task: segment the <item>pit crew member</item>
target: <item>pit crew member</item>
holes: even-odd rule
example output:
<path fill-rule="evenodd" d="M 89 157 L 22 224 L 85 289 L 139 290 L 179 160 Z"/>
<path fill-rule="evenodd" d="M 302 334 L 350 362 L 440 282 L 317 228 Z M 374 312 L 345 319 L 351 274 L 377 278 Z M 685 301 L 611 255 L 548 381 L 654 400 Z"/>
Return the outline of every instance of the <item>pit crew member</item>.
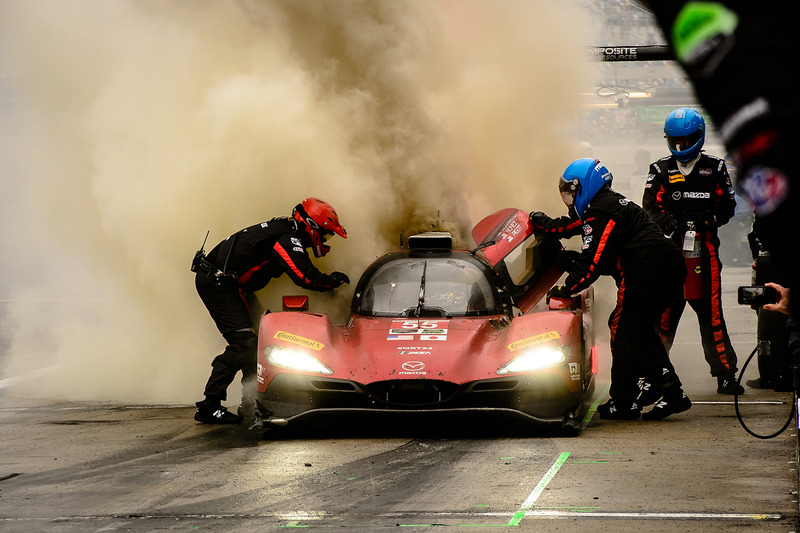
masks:
<path fill-rule="evenodd" d="M 554 219 L 541 212 L 533 212 L 530 217 L 534 228 L 562 238 L 573 235 L 579 230 L 582 235 L 581 252 L 565 264 L 568 274 L 564 284 L 551 289 L 549 297 L 568 297 L 588 287 L 602 275 L 612 275 L 618 284 L 617 304 L 609 319 L 612 358 L 610 399 L 597 409 L 603 419 L 660 419 L 689 409 L 692 403 L 682 390 L 680 380 L 655 329 L 662 314 L 669 304 L 669 294 L 681 288 L 685 275 L 684 261 L 678 249 L 648 217 L 641 208 L 611 188 L 612 175 L 598 159 L 577 159 L 567 167 L 559 181 L 559 191 L 571 215 Z M 648 386 L 641 389 L 636 382 L 643 375 L 648 381 Z M 651 410 L 641 415 L 641 407 L 656 403 Z M 654 275 L 660 281 L 656 284 L 652 283 Z"/>
<path fill-rule="evenodd" d="M 312 263 L 306 248 L 311 248 L 317 258 L 326 255 L 330 249 L 325 240 L 336 234 L 346 239 L 347 235 L 332 205 L 316 198 L 307 198 L 294 208 L 291 217 L 278 217 L 243 229 L 223 240 L 205 255 L 201 249 L 192 264 L 192 270 L 196 272 L 195 285 L 198 293 L 220 332 L 228 344 L 223 353 L 213 358 L 211 374 L 204 389 L 205 399 L 196 403 L 197 410 L 193 418 L 198 422 L 212 424 L 232 424 L 241 423 L 255 396 L 255 385 L 257 336 L 254 331 L 249 302 L 253 297 L 253 293 L 265 287 L 271 279 L 279 277 L 285 273 L 301 288 L 316 291 L 329 291 L 349 282 L 348 277 L 342 272 L 322 273 Z M 221 404 L 227 397 L 227 388 L 233 381 L 238 371 L 242 372 L 243 400 L 238 414 L 231 413 Z"/>
<path fill-rule="evenodd" d="M 680 108 L 671 112 L 665 121 L 664 132 L 671 155 L 660 159 L 651 164 L 643 195 L 642 205 L 651 218 L 684 250 L 684 254 L 697 256 L 694 264 L 688 264 L 687 279 L 682 298 L 676 298 L 662 318 L 660 328 L 668 351 L 671 347 L 687 300 L 697 315 L 703 351 L 712 376 L 717 378 L 717 392 L 721 394 L 743 393 L 744 389 L 736 384 L 737 358 L 728 334 L 722 308 L 721 260 L 719 254 L 718 227 L 728 222 L 735 212 L 736 202 L 732 185 L 724 160 L 701 152 L 705 139 L 705 121 L 700 113 L 690 108 Z"/>

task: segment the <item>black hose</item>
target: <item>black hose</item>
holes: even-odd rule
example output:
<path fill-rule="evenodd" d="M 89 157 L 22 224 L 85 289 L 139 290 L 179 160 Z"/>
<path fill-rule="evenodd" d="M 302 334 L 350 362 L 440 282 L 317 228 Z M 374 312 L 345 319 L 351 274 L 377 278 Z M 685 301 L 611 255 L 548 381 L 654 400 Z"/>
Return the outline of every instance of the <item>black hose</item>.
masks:
<path fill-rule="evenodd" d="M 792 421 L 795 413 L 796 399 L 797 401 L 796 393 L 793 394 L 791 405 L 791 410 L 788 419 L 781 429 L 772 434 L 766 435 L 760 435 L 749 429 L 742 418 L 739 408 L 739 395 L 738 390 L 741 385 L 741 381 L 747 367 L 753 357 L 757 352 L 757 346 L 752 352 L 744 364 L 736 381 L 736 391 L 734 394 L 734 401 L 736 416 L 741 426 L 751 435 L 760 439 L 770 439 L 779 435 L 785 431 Z"/>

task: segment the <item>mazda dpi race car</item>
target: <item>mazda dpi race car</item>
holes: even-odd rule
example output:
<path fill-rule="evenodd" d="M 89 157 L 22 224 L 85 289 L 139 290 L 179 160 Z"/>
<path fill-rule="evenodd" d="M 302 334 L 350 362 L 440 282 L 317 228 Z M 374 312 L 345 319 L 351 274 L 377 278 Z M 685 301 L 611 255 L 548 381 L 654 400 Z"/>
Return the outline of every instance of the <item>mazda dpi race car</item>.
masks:
<path fill-rule="evenodd" d="M 592 324 L 593 291 L 588 289 L 568 300 L 543 298 L 563 272 L 554 263 L 562 248 L 558 241 L 534 235 L 525 211 L 506 208 L 477 223 L 471 234 L 478 245 L 473 251 L 451 249 L 451 235 L 435 231 L 409 237 L 408 249 L 382 256 L 366 269 L 355 288 L 350 319 L 345 326 L 334 326 L 327 315 L 308 312 L 308 296 L 284 296 L 284 311 L 264 314 L 260 321 L 258 349 L 256 420 L 255 428 L 296 427 L 303 423 L 329 422 L 337 415 L 350 422 L 356 417 L 408 417 L 469 415 L 470 424 L 482 415 L 501 423 L 552 424 L 572 432 L 578 428 L 593 393 L 597 365 Z"/>

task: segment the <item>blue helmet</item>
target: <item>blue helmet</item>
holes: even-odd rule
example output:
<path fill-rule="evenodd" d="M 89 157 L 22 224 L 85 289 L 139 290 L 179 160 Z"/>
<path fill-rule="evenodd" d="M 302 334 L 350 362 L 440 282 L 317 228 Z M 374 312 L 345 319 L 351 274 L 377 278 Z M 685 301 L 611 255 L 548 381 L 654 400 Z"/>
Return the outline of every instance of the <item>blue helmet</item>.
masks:
<path fill-rule="evenodd" d="M 672 154 L 678 161 L 686 162 L 698 155 L 704 143 L 705 135 L 705 124 L 702 115 L 698 112 L 689 108 L 679 108 L 670 113 L 665 122 L 664 130 L 668 146 Z"/>
<path fill-rule="evenodd" d="M 565 170 L 559 182 L 559 189 L 565 202 L 568 206 L 573 205 L 578 217 L 582 219 L 589 204 L 598 192 L 605 187 L 610 186 L 613 178 L 611 173 L 607 169 L 599 160 L 591 158 L 582 158 L 571 163 Z"/>

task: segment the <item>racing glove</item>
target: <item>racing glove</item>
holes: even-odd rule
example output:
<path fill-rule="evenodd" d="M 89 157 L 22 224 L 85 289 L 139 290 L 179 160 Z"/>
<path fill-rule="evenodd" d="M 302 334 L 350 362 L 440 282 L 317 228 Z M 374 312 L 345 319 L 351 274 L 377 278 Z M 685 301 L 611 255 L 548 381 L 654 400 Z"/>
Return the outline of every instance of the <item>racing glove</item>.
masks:
<path fill-rule="evenodd" d="M 673 218 L 669 218 L 666 223 L 663 231 L 666 236 L 672 236 L 678 229 L 679 225 L 677 221 Z"/>
<path fill-rule="evenodd" d="M 341 272 L 336 271 L 330 274 L 330 276 L 338 285 L 336 286 L 340 286 L 343 284 L 349 284 L 350 280 L 348 276 Z"/>
<path fill-rule="evenodd" d="M 575 263 L 578 259 L 581 254 L 577 251 L 567 250 L 563 250 L 556 260 L 557 267 L 569 273 L 573 268 Z"/>
<path fill-rule="evenodd" d="M 550 299 L 554 297 L 557 298 L 568 299 L 572 297 L 572 294 L 562 285 L 556 285 L 549 290 L 546 297 L 546 303 L 550 304 L 549 303 Z"/>
<path fill-rule="evenodd" d="M 544 228 L 547 221 L 550 217 L 543 212 L 539 211 L 531 212 L 529 218 L 532 225 L 536 228 Z"/>

